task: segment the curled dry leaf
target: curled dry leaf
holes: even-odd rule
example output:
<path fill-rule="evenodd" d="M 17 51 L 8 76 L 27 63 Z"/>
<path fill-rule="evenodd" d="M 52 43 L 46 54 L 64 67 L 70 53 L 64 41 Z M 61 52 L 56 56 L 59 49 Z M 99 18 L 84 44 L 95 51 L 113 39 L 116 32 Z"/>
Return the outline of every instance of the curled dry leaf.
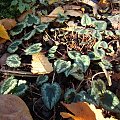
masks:
<path fill-rule="evenodd" d="M 110 118 L 104 118 L 103 113 L 102 115 L 102 110 L 100 109 L 96 109 L 96 107 L 92 104 L 89 105 L 88 103 L 84 102 L 76 102 L 78 103 L 74 103 L 68 104 L 62 103 L 69 111 L 73 113 L 73 114 L 68 113 L 66 112 L 62 112 L 60 113 L 63 118 L 72 118 L 74 120 L 88 120 L 89 117 L 89 120 L 118 120 L 112 117 Z"/>
<path fill-rule="evenodd" d="M 24 12 L 16 19 L 20 22 L 22 22 L 28 14 L 32 14 L 33 12 L 33 10 L 29 10 Z"/>
<path fill-rule="evenodd" d="M 78 103 L 74 103 L 68 104 L 62 103 L 68 110 L 74 114 L 75 115 L 73 115 L 69 113 L 62 112 L 60 113 L 63 118 L 70 118 L 70 117 L 74 120 L 88 120 L 89 117 L 89 120 L 96 120 L 95 114 L 90 108 L 88 104 L 84 102 L 76 102 Z"/>
<path fill-rule="evenodd" d="M 37 54 L 33 54 L 32 57 L 32 67 L 31 72 L 34 74 L 47 74 L 53 71 L 53 68 L 51 63 L 49 62 L 47 57 L 44 57 L 46 56 L 42 53 L 35 53 Z"/>
<path fill-rule="evenodd" d="M 3 25 L 0 24 L 0 43 L 3 43 L 7 41 L 8 40 L 10 40 L 10 38 L 6 30 Z"/>
<path fill-rule="evenodd" d="M 3 25 L 6 30 L 11 30 L 14 26 L 15 28 L 17 21 L 16 23 L 15 19 L 9 19 L 8 18 L 0 20 L 0 24 Z"/>

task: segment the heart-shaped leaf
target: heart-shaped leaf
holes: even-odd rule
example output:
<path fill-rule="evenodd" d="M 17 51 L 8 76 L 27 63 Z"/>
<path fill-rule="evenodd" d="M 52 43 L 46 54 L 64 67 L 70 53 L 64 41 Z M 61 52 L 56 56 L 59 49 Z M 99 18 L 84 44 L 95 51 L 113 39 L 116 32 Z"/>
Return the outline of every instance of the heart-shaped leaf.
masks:
<path fill-rule="evenodd" d="M 67 78 L 70 74 L 71 75 L 78 80 L 83 80 L 84 78 L 84 74 L 83 74 L 79 65 L 75 63 L 74 63 L 64 72 Z"/>
<path fill-rule="evenodd" d="M 101 33 L 97 30 L 93 30 L 92 35 L 92 37 L 99 39 L 97 40 L 102 40 L 102 37 Z"/>
<path fill-rule="evenodd" d="M 110 37 L 114 36 L 114 33 L 110 30 L 105 30 L 105 34 L 108 36 L 112 36 Z"/>
<path fill-rule="evenodd" d="M 26 23 L 28 27 L 34 25 L 34 24 L 37 25 L 40 23 L 40 19 L 36 16 L 31 14 L 28 14 L 25 20 Z"/>
<path fill-rule="evenodd" d="M 20 66 L 21 62 L 20 60 L 22 59 L 16 54 L 14 54 L 9 56 L 8 55 L 6 62 L 6 63 L 9 67 L 13 67 L 16 68 Z"/>
<path fill-rule="evenodd" d="M 101 31 L 106 30 L 107 26 L 107 23 L 104 21 L 93 21 L 93 25 L 95 26 L 95 29 Z"/>
<path fill-rule="evenodd" d="M 110 91 L 108 90 L 106 90 L 104 94 L 101 96 L 100 100 L 100 104 L 104 109 L 114 112 L 120 113 L 120 102 L 116 95 Z"/>
<path fill-rule="evenodd" d="M 26 81 L 24 80 L 19 80 L 17 85 L 13 90 L 12 92 L 13 94 L 18 96 L 23 95 L 28 88 L 27 84 L 26 86 Z"/>
<path fill-rule="evenodd" d="M 54 46 L 49 49 L 49 53 L 51 54 L 55 53 L 58 47 L 59 46 Z"/>
<path fill-rule="evenodd" d="M 90 17 L 86 14 L 84 14 L 81 19 L 81 25 L 84 26 L 91 25 L 92 21 Z"/>
<path fill-rule="evenodd" d="M 26 26 L 27 25 L 23 22 L 19 23 L 18 23 L 13 30 L 10 31 L 11 35 L 14 36 L 20 34 Z"/>
<path fill-rule="evenodd" d="M 12 76 L 10 77 L 6 80 L 5 81 L 1 86 L 1 93 L 3 94 L 7 94 L 12 90 L 14 89 L 17 84 L 17 81 L 19 81 Z"/>
<path fill-rule="evenodd" d="M 95 81 L 92 81 L 91 91 L 91 95 L 99 95 L 103 94 L 106 90 L 106 86 L 104 82 L 100 79 L 99 79 Z"/>
<path fill-rule="evenodd" d="M 54 67 L 57 72 L 57 73 L 61 73 L 66 71 L 71 65 L 71 62 L 70 61 L 66 61 L 58 59 L 58 61 L 57 59 L 54 63 Z"/>
<path fill-rule="evenodd" d="M 25 36 L 21 39 L 25 40 L 28 40 L 35 35 L 36 31 L 35 29 L 31 31 L 30 32 L 25 34 Z"/>
<path fill-rule="evenodd" d="M 59 100 L 61 95 L 61 89 L 58 83 L 54 83 L 50 84 L 51 83 L 46 83 L 42 85 L 41 89 L 42 99 L 47 108 L 51 110 Z"/>
<path fill-rule="evenodd" d="M 88 68 L 90 64 L 90 60 L 89 56 L 85 55 L 81 55 L 81 57 L 77 57 L 75 61 L 76 64 L 77 62 L 78 66 L 80 66 L 82 71 L 85 72 L 86 72 L 86 71 Z"/>
<path fill-rule="evenodd" d="M 75 32 L 77 32 L 79 34 L 87 34 L 85 35 L 89 34 L 89 30 L 85 28 L 86 29 L 82 28 L 78 29 L 80 28 L 76 29 Z"/>
<path fill-rule="evenodd" d="M 8 52 L 10 53 L 14 53 L 18 48 L 18 47 L 22 42 L 22 40 L 16 40 L 10 44 L 7 49 Z"/>
<path fill-rule="evenodd" d="M 66 22 L 64 21 L 70 18 L 65 15 L 66 14 L 59 13 L 58 15 L 58 19 L 56 21 L 60 23 Z"/>
<path fill-rule="evenodd" d="M 28 47 L 25 51 L 26 55 L 30 55 L 40 52 L 42 50 L 42 46 L 41 48 L 42 44 L 40 43 L 36 43 Z"/>
<path fill-rule="evenodd" d="M 48 24 L 44 24 L 42 23 L 36 27 L 36 30 L 41 33 L 41 32 L 45 32 L 44 31 L 48 26 Z"/>
<path fill-rule="evenodd" d="M 74 51 L 68 51 L 68 55 L 71 59 L 75 60 L 73 59 L 76 59 L 76 57 L 80 57 L 82 55 L 78 52 Z"/>
<path fill-rule="evenodd" d="M 44 83 L 48 81 L 49 77 L 46 75 L 40 75 L 42 76 L 38 76 L 36 82 L 36 83 L 38 86 L 43 84 Z"/>

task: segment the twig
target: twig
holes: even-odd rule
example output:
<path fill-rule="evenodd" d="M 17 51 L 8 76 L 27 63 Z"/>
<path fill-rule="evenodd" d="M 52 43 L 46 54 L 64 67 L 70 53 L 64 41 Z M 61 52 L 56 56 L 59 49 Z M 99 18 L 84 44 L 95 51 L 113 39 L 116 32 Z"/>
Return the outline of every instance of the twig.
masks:
<path fill-rule="evenodd" d="M 0 72 L 7 75 L 12 75 L 16 76 L 29 77 L 38 77 L 40 75 L 35 75 L 30 72 L 22 71 L 18 71 L 12 70 L 14 71 L 10 70 L 6 70 L 0 69 Z"/>
<path fill-rule="evenodd" d="M 40 98 L 34 102 L 33 107 L 33 111 L 36 115 L 38 117 L 42 120 L 46 120 L 45 119 L 38 115 L 36 111 L 35 113 L 35 105 L 38 101 Z M 40 108 L 41 109 L 43 106 Z"/>

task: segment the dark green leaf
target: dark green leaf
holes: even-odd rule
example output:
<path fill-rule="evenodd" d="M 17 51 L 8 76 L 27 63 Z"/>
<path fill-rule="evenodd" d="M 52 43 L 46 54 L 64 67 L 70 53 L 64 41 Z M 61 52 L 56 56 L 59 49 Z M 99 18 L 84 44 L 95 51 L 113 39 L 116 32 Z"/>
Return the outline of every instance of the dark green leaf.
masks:
<path fill-rule="evenodd" d="M 76 94 L 77 94 L 75 89 L 73 88 L 69 89 L 68 88 L 64 95 L 65 102 L 70 103 L 74 101 Z"/>
<path fill-rule="evenodd" d="M 8 52 L 10 53 L 14 53 L 18 48 L 18 47 L 22 42 L 22 40 L 16 40 L 10 44 L 7 49 Z"/>
<path fill-rule="evenodd" d="M 26 86 L 26 81 L 24 80 L 19 80 L 19 81 L 16 87 L 14 88 L 12 93 L 15 95 L 19 96 L 24 94 L 25 92 L 28 88 L 27 84 Z"/>
<path fill-rule="evenodd" d="M 82 56 L 81 55 L 79 52 L 73 51 L 68 51 L 68 56 L 72 59 L 74 60 L 75 59 L 78 57 Z"/>
<path fill-rule="evenodd" d="M 58 19 L 56 21 L 60 23 L 66 22 L 64 21 L 70 18 L 68 17 L 64 14 L 58 14 Z"/>
<path fill-rule="evenodd" d="M 18 23 L 16 27 L 15 25 L 15 27 L 12 31 L 11 29 L 11 35 L 14 36 L 20 34 L 26 26 L 26 25 L 23 21 L 22 23 Z"/>
<path fill-rule="evenodd" d="M 25 20 L 28 27 L 34 25 L 34 24 L 37 25 L 40 23 L 40 20 L 37 16 L 30 14 L 29 13 Z"/>
<path fill-rule="evenodd" d="M 36 83 L 38 86 L 43 84 L 44 83 L 48 81 L 49 77 L 46 75 L 40 75 L 42 76 L 38 76 L 36 82 Z"/>
<path fill-rule="evenodd" d="M 106 90 L 104 94 L 101 96 L 100 100 L 100 104 L 104 109 L 114 112 L 120 113 L 120 102 L 116 95 L 110 91 L 108 90 Z"/>
<path fill-rule="evenodd" d="M 26 33 L 22 39 L 24 40 L 28 40 L 35 35 L 36 31 L 35 29 L 33 30 L 28 33 Z"/>
<path fill-rule="evenodd" d="M 39 25 L 36 27 L 36 30 L 41 33 L 42 31 L 43 33 L 45 29 L 48 28 L 48 24 L 43 24 L 43 23 Z"/>
<path fill-rule="evenodd" d="M 61 89 L 59 85 L 60 84 L 55 83 L 49 84 L 51 83 L 44 83 L 41 88 L 42 99 L 47 108 L 51 110 L 59 100 L 61 95 Z"/>
<path fill-rule="evenodd" d="M 98 95 L 99 95 L 103 94 L 106 90 L 106 86 L 104 82 L 100 79 L 92 81 L 91 91 L 91 95 L 95 95 L 93 96 Z"/>

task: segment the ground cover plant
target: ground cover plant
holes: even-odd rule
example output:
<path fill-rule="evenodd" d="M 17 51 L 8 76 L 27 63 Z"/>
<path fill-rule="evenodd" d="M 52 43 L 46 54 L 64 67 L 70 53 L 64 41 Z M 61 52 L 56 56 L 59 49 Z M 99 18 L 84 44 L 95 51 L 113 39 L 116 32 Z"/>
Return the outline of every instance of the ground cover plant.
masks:
<path fill-rule="evenodd" d="M 1 7 L 0 18 L 0 79 L 0 96 L 5 96 L 11 94 L 20 97 L 25 102 L 29 109 L 33 120 L 61 120 L 65 119 L 82 120 L 105 120 L 103 119 L 112 120 L 119 120 L 120 118 L 120 67 L 120 22 L 119 24 L 120 16 L 120 9 L 119 11 L 120 1 L 110 0 L 112 1 L 100 0 L 99 2 L 86 0 L 81 1 L 67 0 L 12 0 L 4 4 L 5 0 L 0 2 L 0 6 L 9 6 L 4 13 L 4 8 Z"/>

